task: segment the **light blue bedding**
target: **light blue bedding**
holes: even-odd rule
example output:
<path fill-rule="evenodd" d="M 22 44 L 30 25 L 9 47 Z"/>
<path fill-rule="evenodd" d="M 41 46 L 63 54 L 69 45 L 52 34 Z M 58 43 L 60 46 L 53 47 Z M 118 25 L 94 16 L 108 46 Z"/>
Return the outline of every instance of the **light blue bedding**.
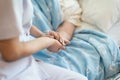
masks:
<path fill-rule="evenodd" d="M 84 30 L 80 31 L 79 30 L 74 32 L 74 35 L 72 39 L 70 44 L 67 46 L 66 46 L 65 50 L 62 50 L 57 53 L 53 53 L 46 50 L 47 49 L 38 52 L 33 56 L 36 58 L 42 60 L 46 62 L 60 66 L 71 70 L 76 71 L 88 77 L 89 80 L 103 80 L 116 74 L 120 72 L 120 51 L 117 45 L 111 38 L 104 34 L 100 32 L 88 30 Z M 58 26 L 63 20 L 62 18 L 60 6 L 57 0 L 33 0 L 34 12 L 33 24 L 37 26 L 38 28 L 44 32 L 46 32 L 52 30 L 56 30 Z"/>

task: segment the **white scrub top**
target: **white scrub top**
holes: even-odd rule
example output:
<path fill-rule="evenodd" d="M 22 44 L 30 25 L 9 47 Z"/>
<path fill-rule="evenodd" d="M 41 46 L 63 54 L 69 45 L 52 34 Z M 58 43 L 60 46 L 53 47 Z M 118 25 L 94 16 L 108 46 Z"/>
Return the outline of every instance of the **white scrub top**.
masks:
<path fill-rule="evenodd" d="M 20 36 L 20 41 L 27 41 L 27 36 L 29 35 L 29 31 L 31 24 L 31 20 L 33 13 L 32 14 L 33 10 L 32 7 L 31 0 L 0 0 L 0 40 L 2 40 L 12 38 L 16 36 Z M 36 77 L 37 79 L 36 75 L 33 75 L 32 73 L 35 73 L 32 70 L 33 66 L 33 62 L 34 60 L 31 56 L 18 60 L 14 62 L 6 62 L 2 59 L 1 52 L 0 55 L 0 80 L 37 80 Z M 18 76 L 19 76 L 22 75 L 26 76 L 26 77 L 21 76 L 21 77 L 18 78 Z M 30 71 L 31 73 L 31 75 L 30 75 Z M 20 73 L 25 73 L 23 74 Z M 11 54 L 10 52 L 9 54 Z M 29 76 L 27 76 L 28 74 Z M 40 78 L 39 80 L 41 80 Z"/>

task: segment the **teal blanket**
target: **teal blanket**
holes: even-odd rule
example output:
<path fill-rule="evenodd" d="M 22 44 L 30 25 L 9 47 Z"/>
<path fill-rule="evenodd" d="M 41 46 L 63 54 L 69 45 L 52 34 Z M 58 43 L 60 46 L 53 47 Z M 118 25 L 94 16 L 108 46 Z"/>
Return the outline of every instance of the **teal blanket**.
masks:
<path fill-rule="evenodd" d="M 66 46 L 65 50 L 61 50 L 57 53 L 53 53 L 46 50 L 47 49 L 38 52 L 33 56 L 36 58 L 45 61 L 45 62 L 60 66 L 66 68 L 80 73 L 86 76 L 90 80 L 103 80 L 105 79 L 113 76 L 120 72 L 120 51 L 116 43 L 108 36 L 107 35 L 100 32 L 89 30 L 85 29 L 87 30 L 78 31 L 80 30 L 75 31 L 72 39 L 70 44 Z M 33 24 L 37 26 L 38 28 L 44 32 L 47 32 L 51 30 L 56 30 L 63 20 L 62 18 L 61 9 L 59 4 L 57 0 L 33 0 L 34 12 Z"/>

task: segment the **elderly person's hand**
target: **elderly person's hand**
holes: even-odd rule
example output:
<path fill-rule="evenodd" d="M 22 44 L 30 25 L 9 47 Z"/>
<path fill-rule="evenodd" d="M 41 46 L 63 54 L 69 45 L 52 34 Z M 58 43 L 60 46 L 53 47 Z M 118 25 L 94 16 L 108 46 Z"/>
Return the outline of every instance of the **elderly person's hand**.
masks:
<path fill-rule="evenodd" d="M 65 49 L 65 46 L 70 43 L 69 40 L 68 40 L 64 38 L 57 32 L 53 31 L 49 31 L 49 33 L 47 35 L 52 38 L 57 39 L 55 40 L 59 41 L 59 43 L 63 46 L 58 46 L 58 43 L 57 43 L 53 45 L 48 48 L 47 49 L 52 52 L 57 52 L 61 49 Z"/>

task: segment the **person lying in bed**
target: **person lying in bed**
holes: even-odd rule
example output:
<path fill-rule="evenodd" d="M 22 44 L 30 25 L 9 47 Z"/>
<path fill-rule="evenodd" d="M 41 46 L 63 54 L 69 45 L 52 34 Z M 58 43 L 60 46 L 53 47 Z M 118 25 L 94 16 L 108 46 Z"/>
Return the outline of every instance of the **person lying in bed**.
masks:
<path fill-rule="evenodd" d="M 60 0 L 60 3 L 57 3 L 53 0 L 33 0 L 34 12 L 33 24 L 34 24 L 40 29 L 44 32 L 50 32 L 50 34 L 54 36 L 54 38 L 61 42 L 64 42 L 59 39 L 65 40 L 66 44 L 62 43 L 66 46 L 64 50 L 60 50 L 60 48 L 59 47 L 51 48 L 47 50 L 46 49 L 38 52 L 38 53 L 34 55 L 35 58 L 43 60 L 49 63 L 57 65 L 71 70 L 76 71 L 86 76 L 90 80 L 103 80 L 110 77 L 115 75 L 115 74 L 119 73 L 120 67 L 120 51 L 116 42 L 107 35 L 106 34 L 109 29 L 116 24 L 119 19 L 120 16 L 118 4 L 117 0 Z M 55 52 L 58 54 L 51 54 L 52 52 L 55 53 Z M 61 5 L 62 10 L 61 10 L 59 5 Z M 68 44 L 69 42 L 70 40 L 70 44 Z M 67 40 L 68 43 L 66 43 Z"/>

